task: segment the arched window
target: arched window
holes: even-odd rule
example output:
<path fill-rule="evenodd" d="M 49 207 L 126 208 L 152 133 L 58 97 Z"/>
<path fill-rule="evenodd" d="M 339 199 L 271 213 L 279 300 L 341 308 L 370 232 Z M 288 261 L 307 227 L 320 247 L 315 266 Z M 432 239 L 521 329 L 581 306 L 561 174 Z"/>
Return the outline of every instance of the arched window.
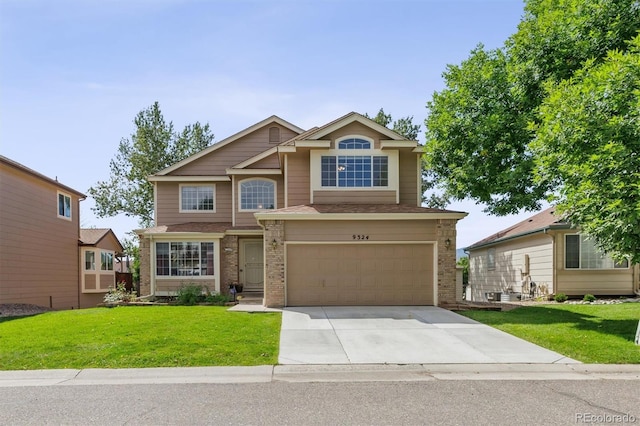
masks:
<path fill-rule="evenodd" d="M 371 142 L 364 139 L 358 138 L 349 138 L 341 140 L 338 144 L 338 149 L 371 149 Z"/>
<path fill-rule="evenodd" d="M 271 180 L 261 179 L 247 179 L 240 183 L 240 211 L 246 210 L 253 211 L 255 210 L 276 209 L 276 199 L 275 182 Z"/>

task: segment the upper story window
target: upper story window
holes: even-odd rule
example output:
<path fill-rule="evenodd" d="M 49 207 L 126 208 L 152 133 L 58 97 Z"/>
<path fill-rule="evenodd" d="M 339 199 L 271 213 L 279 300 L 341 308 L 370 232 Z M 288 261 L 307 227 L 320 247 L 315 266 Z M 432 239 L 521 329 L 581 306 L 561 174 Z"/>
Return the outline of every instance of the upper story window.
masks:
<path fill-rule="evenodd" d="M 71 198 L 69 195 L 59 192 L 58 193 L 58 217 L 70 220 L 72 215 Z"/>
<path fill-rule="evenodd" d="M 577 234 L 565 235 L 565 269 L 617 269 L 628 268 L 628 261 L 617 262 L 605 254 L 598 250 L 593 241 L 586 238 L 585 236 Z"/>
<path fill-rule="evenodd" d="M 276 188 L 275 181 L 264 179 L 248 179 L 240 182 L 240 192 L 239 196 L 240 204 L 240 211 L 252 211 L 270 209 L 276 209 Z"/>
<path fill-rule="evenodd" d="M 490 270 L 495 270 L 496 266 L 496 249 L 494 248 L 489 248 L 487 251 L 487 269 Z"/>
<path fill-rule="evenodd" d="M 214 201 L 215 193 L 215 187 L 212 185 L 180 185 L 180 212 L 215 212 L 215 205 Z"/>
<path fill-rule="evenodd" d="M 338 151 L 358 150 L 364 154 L 370 150 L 370 155 L 359 155 L 360 153 L 352 155 L 332 155 L 321 155 L 321 187 L 350 187 L 355 188 L 378 187 L 387 187 L 389 183 L 389 160 L 387 155 L 373 155 L 372 142 L 358 137 L 348 137 L 337 142 Z"/>
<path fill-rule="evenodd" d="M 371 142 L 360 138 L 350 138 L 341 140 L 338 144 L 338 149 L 371 149 Z"/>

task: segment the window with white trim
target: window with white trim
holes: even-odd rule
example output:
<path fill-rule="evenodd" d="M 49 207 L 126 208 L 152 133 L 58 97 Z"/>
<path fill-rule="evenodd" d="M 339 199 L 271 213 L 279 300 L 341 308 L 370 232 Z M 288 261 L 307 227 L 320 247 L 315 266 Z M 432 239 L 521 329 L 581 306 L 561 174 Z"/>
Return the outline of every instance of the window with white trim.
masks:
<path fill-rule="evenodd" d="M 354 188 L 383 187 L 389 187 L 389 160 L 387 155 L 362 155 L 359 152 L 347 155 L 321 155 L 321 187 Z M 372 151 L 372 141 L 356 137 L 350 137 L 337 142 L 338 150 L 347 150 L 360 151 L 364 154 L 368 151 Z"/>
<path fill-rule="evenodd" d="M 274 209 L 276 208 L 276 188 L 275 181 L 264 179 L 248 179 L 240 182 L 240 192 L 239 197 L 240 211 L 252 211 Z"/>
<path fill-rule="evenodd" d="M 70 220 L 72 216 L 71 197 L 70 195 L 60 192 L 57 193 L 58 197 L 58 217 Z"/>
<path fill-rule="evenodd" d="M 621 262 L 617 262 L 607 255 L 598 250 L 593 241 L 588 239 L 586 236 L 577 234 L 567 234 L 565 237 L 565 269 L 621 269 L 628 268 L 629 264 L 627 260 Z"/>
<path fill-rule="evenodd" d="M 113 254 L 112 252 L 108 252 L 102 251 L 101 254 L 101 270 L 104 271 L 113 271 Z"/>
<path fill-rule="evenodd" d="M 169 277 L 194 276 L 214 276 L 214 242 L 156 242 L 156 275 Z"/>
<path fill-rule="evenodd" d="M 215 212 L 215 185 L 180 185 L 180 212 Z"/>
<path fill-rule="evenodd" d="M 495 270 L 496 264 L 496 249 L 494 248 L 489 248 L 487 251 L 487 269 L 490 270 Z"/>
<path fill-rule="evenodd" d="M 85 270 L 88 271 L 94 271 L 96 270 L 95 259 L 95 253 L 96 252 L 87 250 L 86 252 L 85 250 Z"/>

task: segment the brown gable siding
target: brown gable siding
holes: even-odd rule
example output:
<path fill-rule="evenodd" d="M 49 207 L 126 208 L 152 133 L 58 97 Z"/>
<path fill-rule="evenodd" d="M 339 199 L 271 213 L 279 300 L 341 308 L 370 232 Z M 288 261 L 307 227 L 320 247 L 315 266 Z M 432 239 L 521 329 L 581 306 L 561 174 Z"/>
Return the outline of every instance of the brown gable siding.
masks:
<path fill-rule="evenodd" d="M 246 167 L 249 169 L 279 169 L 280 165 L 279 154 L 275 153 L 271 155 L 252 164 Z"/>
<path fill-rule="evenodd" d="M 157 226 L 180 223 L 191 222 L 232 222 L 231 195 L 231 182 L 189 182 L 184 184 L 210 184 L 215 185 L 215 213 L 180 213 L 180 198 L 179 194 L 180 182 L 156 182 L 156 208 L 157 212 L 156 223 Z"/>
<path fill-rule="evenodd" d="M 247 135 L 205 156 L 185 165 L 181 168 L 170 173 L 170 175 L 202 175 L 206 176 L 213 175 L 226 175 L 226 169 L 242 162 L 273 147 L 269 142 L 269 127 L 273 126 L 270 124 Z M 282 140 L 287 140 L 296 134 L 282 126 L 281 133 Z"/>
<path fill-rule="evenodd" d="M 322 138 L 325 139 L 332 140 L 332 148 L 335 148 L 335 141 L 340 138 L 344 136 L 351 135 L 360 135 L 368 137 L 374 139 L 374 149 L 379 149 L 380 145 L 380 140 L 383 139 L 384 140 L 389 138 L 382 134 L 377 132 L 366 126 L 358 122 L 353 122 L 335 131 Z"/>
<path fill-rule="evenodd" d="M 418 154 L 411 152 L 411 150 L 403 149 L 405 150 L 399 150 L 399 200 L 401 204 L 414 205 L 418 205 L 418 179 L 419 179 L 417 166 Z"/>
<path fill-rule="evenodd" d="M 288 206 L 302 205 L 310 203 L 310 151 L 306 149 L 298 149 L 298 153 L 287 153 L 287 171 L 286 169 L 288 198 L 287 202 Z"/>
<path fill-rule="evenodd" d="M 78 288 L 79 270 L 78 249 L 79 227 L 79 198 L 78 193 L 63 192 L 72 198 L 72 220 L 57 218 L 57 190 L 56 185 L 19 170 L 0 164 L 0 303 L 28 303 L 46 306 L 62 309 L 78 307 Z"/>

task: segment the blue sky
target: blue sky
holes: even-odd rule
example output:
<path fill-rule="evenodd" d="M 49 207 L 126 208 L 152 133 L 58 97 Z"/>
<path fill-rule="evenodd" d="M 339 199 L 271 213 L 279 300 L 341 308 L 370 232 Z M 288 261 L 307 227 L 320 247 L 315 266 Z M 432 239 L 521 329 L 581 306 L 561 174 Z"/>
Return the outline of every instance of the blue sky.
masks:
<path fill-rule="evenodd" d="M 413 116 L 416 123 L 424 123 L 431 94 L 444 88 L 442 74 L 448 64 L 459 64 L 479 42 L 490 48 L 501 46 L 505 39 L 516 31 L 524 6 L 519 0 L 291 0 L 287 1 L 157 0 L 0 0 L 0 153 L 82 192 L 109 175 L 109 160 L 114 157 L 119 141 L 134 132 L 133 119 L 138 112 L 158 100 L 166 121 L 172 121 L 177 130 L 192 122 L 209 123 L 218 141 L 273 114 L 304 128 L 321 125 L 351 111 L 374 114 L 382 107 L 395 117 Z M 459 202 L 449 207 L 471 213 L 458 224 L 458 246 L 466 246 L 529 215 L 525 214 L 505 218 L 488 217 L 472 202 Z M 99 219 L 91 212 L 92 199 L 81 202 L 82 227 L 111 227 L 121 239 L 138 224 L 125 216 Z"/>

